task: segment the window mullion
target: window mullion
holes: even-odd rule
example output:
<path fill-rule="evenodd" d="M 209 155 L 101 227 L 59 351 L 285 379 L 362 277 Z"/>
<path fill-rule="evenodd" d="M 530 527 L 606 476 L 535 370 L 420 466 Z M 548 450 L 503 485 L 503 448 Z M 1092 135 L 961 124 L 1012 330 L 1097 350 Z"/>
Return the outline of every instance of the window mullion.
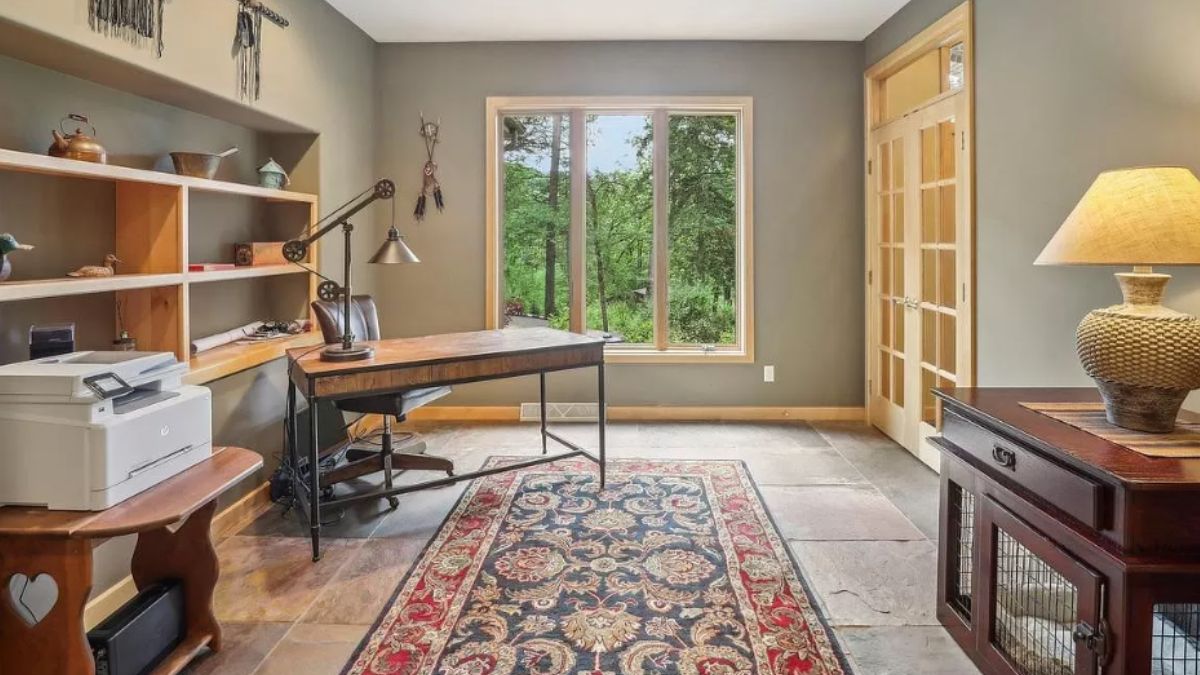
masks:
<path fill-rule="evenodd" d="M 655 110 L 653 116 L 653 140 L 652 147 L 654 212 L 653 219 L 653 265 L 654 333 L 656 349 L 663 351 L 669 347 L 668 317 L 669 307 L 667 294 L 668 276 L 669 243 L 668 238 L 669 206 L 669 112 L 661 108 Z"/>
<path fill-rule="evenodd" d="M 570 134 L 571 216 L 568 237 L 570 296 L 570 330 L 577 333 L 586 333 L 586 192 L 587 188 L 586 129 L 586 110 L 575 109 L 570 112 Z"/>

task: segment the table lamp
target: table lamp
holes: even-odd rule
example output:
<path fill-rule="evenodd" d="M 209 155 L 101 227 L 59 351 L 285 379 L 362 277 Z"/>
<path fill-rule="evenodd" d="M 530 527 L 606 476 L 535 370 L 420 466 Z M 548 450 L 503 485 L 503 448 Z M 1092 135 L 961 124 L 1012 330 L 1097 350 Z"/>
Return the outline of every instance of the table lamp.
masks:
<path fill-rule="evenodd" d="M 375 201 L 394 199 L 395 183 L 388 179 L 381 179 L 372 186 L 307 228 L 308 236 L 286 242 L 283 247 L 283 255 L 290 262 L 299 264 L 306 258 L 311 244 L 340 226 L 344 235 L 344 253 L 343 282 L 340 286 L 314 270 L 308 270 L 325 279 L 317 288 L 318 299 L 329 301 L 341 299 L 343 303 L 343 330 L 340 343 L 326 347 L 321 354 L 321 359 L 328 361 L 351 361 L 369 359 L 374 355 L 374 348 L 356 341 L 351 328 L 351 284 L 352 256 L 351 239 L 354 227 L 349 219 Z M 418 258 L 404 242 L 395 224 L 395 210 L 393 206 L 391 224 L 385 241 L 368 262 L 375 264 L 398 264 L 419 262 Z"/>
<path fill-rule="evenodd" d="M 1151 265 L 1200 265 L 1200 180 L 1188 169 L 1174 167 L 1150 167 L 1102 172 L 1038 257 L 1036 265 L 1133 265 L 1132 272 L 1115 274 L 1125 301 L 1121 304 L 1090 312 L 1077 327 L 1077 350 L 1084 369 L 1094 379 L 1103 397 L 1108 422 L 1126 429 L 1162 434 L 1173 430 L 1178 412 L 1189 391 L 1200 387 L 1200 319 L 1162 306 L 1162 294 L 1171 275 L 1154 273 Z"/>

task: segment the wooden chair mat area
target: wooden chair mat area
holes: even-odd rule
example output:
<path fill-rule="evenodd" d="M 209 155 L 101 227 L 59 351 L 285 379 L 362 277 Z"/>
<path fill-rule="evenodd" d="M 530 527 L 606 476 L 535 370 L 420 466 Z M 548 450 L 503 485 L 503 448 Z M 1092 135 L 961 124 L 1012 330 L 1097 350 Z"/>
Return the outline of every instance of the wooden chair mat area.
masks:
<path fill-rule="evenodd" d="M 1155 434 L 1128 430 L 1114 425 L 1106 420 L 1103 403 L 1051 402 L 1044 403 L 1032 402 L 1021 402 L 1022 406 L 1051 418 L 1087 432 L 1113 443 L 1150 457 L 1177 458 L 1200 458 L 1200 423 L 1187 413 L 1182 414 L 1174 431 L 1166 434 Z"/>

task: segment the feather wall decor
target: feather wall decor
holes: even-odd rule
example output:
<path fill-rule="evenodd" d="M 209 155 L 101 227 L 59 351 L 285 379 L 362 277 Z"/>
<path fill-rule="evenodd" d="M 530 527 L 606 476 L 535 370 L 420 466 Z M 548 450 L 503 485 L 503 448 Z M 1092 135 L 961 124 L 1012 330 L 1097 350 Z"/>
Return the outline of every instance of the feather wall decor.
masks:
<path fill-rule="evenodd" d="M 151 43 L 157 57 L 161 58 L 164 49 L 163 28 L 164 0 L 89 0 L 89 26 L 94 32 L 123 39 L 132 44 L 139 46 L 147 42 Z"/>

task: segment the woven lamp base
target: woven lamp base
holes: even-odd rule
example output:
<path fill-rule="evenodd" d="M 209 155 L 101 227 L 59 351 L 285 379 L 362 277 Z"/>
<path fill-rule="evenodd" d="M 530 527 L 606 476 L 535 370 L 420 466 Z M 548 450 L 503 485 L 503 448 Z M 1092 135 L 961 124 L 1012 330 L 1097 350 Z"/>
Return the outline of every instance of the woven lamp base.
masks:
<path fill-rule="evenodd" d="M 1200 320 L 1193 316 L 1161 306 L 1163 292 L 1170 275 L 1146 273 L 1122 273 L 1116 275 L 1125 299 L 1124 304 L 1092 311 L 1080 324 L 1077 333 L 1078 352 L 1084 369 L 1096 382 L 1105 403 L 1108 421 L 1123 428 L 1152 433 L 1166 433 L 1173 430 L 1178 413 L 1187 394 L 1200 386 Z"/>

